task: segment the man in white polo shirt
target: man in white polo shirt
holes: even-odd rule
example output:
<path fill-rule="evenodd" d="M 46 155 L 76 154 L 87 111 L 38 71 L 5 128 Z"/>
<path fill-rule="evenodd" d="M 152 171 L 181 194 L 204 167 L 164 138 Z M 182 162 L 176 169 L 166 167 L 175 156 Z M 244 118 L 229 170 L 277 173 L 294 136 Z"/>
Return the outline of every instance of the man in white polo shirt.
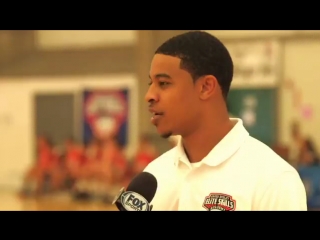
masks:
<path fill-rule="evenodd" d="M 154 210 L 197 210 L 218 211 L 253 210 L 307 210 L 305 188 L 296 170 L 276 154 L 266 145 L 250 136 L 244 127 L 241 119 L 229 118 L 226 101 L 233 75 L 233 62 L 225 46 L 215 37 L 205 32 L 199 31 L 192 31 L 169 39 L 156 50 L 150 69 L 150 84 L 146 97 L 152 116 L 151 120 L 160 135 L 165 138 L 177 135 L 181 136 L 177 146 L 162 155 L 148 165 L 144 171 L 149 172 L 155 176 L 158 182 L 157 192 L 152 202 Z"/>

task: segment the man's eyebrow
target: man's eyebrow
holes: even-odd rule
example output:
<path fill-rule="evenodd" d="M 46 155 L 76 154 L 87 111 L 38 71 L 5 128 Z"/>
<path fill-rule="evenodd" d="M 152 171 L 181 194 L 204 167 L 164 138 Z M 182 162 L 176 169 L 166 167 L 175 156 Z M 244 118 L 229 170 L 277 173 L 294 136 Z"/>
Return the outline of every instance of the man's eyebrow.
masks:
<path fill-rule="evenodd" d="M 157 74 L 153 77 L 158 78 L 164 78 L 171 79 L 171 78 L 168 74 L 164 73 L 160 73 L 158 74 Z M 151 79 L 151 77 L 149 74 L 149 79 Z"/>

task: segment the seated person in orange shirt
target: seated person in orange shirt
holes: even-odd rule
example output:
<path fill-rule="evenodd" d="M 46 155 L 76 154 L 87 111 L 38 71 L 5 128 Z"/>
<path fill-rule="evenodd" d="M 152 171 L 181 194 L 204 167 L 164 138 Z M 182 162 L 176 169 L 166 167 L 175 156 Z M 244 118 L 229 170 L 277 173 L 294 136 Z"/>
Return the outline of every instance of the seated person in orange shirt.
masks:
<path fill-rule="evenodd" d="M 110 138 L 103 141 L 101 145 L 101 154 L 100 159 L 97 159 L 95 163 L 89 164 L 86 173 L 82 175 L 82 179 L 78 183 L 75 189 L 76 192 L 85 192 L 96 193 L 100 195 L 106 195 L 110 194 L 113 195 L 113 191 L 119 191 L 119 186 L 118 186 L 121 182 L 126 171 L 127 161 L 123 153 L 121 148 L 117 142 L 114 138 Z"/>
<path fill-rule="evenodd" d="M 80 165 L 78 173 L 77 180 L 85 179 L 89 179 L 93 177 L 94 176 L 96 171 L 100 168 L 101 162 L 100 164 L 101 158 L 101 150 L 100 143 L 97 139 L 93 139 L 85 146 L 84 153 L 84 160 L 83 164 Z"/>
<path fill-rule="evenodd" d="M 156 158 L 158 157 L 158 153 L 155 146 L 153 145 L 149 136 L 145 135 L 142 135 L 140 139 L 140 143 L 135 156 L 133 160 L 132 166 L 132 170 L 131 174 L 135 175 L 139 173 L 151 162 Z"/>
<path fill-rule="evenodd" d="M 58 155 L 54 153 L 52 145 L 48 139 L 43 136 L 39 136 L 37 140 L 38 155 L 36 164 L 28 171 L 25 177 L 23 185 L 23 193 L 31 192 L 35 191 L 36 194 L 41 194 L 44 190 L 45 184 L 49 179 L 50 184 L 50 188 L 54 190 L 58 189 L 62 183 L 60 175 L 58 170 L 59 164 L 59 159 Z"/>
<path fill-rule="evenodd" d="M 104 182 L 109 186 L 113 185 L 121 181 L 126 170 L 127 165 L 127 161 L 122 149 L 115 138 L 111 138 L 104 141 L 102 145 L 102 153 L 101 157 L 100 166 L 96 169 L 95 174 L 96 179 L 98 179 Z"/>
<path fill-rule="evenodd" d="M 68 175 L 72 180 L 74 180 L 78 179 L 80 174 L 81 168 L 85 162 L 84 147 L 79 144 L 75 143 L 75 142 L 72 138 L 68 138 L 65 143 L 66 147 L 65 158 L 65 162 Z"/>

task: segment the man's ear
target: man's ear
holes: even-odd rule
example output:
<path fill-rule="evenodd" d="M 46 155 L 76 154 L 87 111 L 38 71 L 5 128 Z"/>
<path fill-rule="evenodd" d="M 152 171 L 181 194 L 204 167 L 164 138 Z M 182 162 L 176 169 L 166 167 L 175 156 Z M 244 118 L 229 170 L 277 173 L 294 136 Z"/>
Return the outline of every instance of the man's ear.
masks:
<path fill-rule="evenodd" d="M 218 83 L 216 78 L 212 75 L 206 75 L 198 80 L 200 95 L 199 93 L 200 99 L 205 100 L 212 97 L 214 95 L 215 95 L 218 89 Z"/>

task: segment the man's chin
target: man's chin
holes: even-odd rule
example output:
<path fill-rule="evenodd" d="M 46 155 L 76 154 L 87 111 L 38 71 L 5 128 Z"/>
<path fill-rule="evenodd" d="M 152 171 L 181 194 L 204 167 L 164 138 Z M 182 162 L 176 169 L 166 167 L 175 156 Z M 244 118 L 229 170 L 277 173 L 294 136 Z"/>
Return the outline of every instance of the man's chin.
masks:
<path fill-rule="evenodd" d="M 166 133 L 161 134 L 161 137 L 165 139 L 167 139 L 171 137 L 172 135 L 172 133 L 170 132 Z"/>
<path fill-rule="evenodd" d="M 157 132 L 162 138 L 167 139 L 172 136 L 173 132 L 171 130 L 167 130 L 169 129 L 164 127 L 165 126 L 155 125 L 157 130 Z"/>
<path fill-rule="evenodd" d="M 157 131 L 159 135 L 163 138 L 167 138 L 171 137 L 172 133 L 171 131 L 167 131 L 158 127 L 157 126 Z"/>

